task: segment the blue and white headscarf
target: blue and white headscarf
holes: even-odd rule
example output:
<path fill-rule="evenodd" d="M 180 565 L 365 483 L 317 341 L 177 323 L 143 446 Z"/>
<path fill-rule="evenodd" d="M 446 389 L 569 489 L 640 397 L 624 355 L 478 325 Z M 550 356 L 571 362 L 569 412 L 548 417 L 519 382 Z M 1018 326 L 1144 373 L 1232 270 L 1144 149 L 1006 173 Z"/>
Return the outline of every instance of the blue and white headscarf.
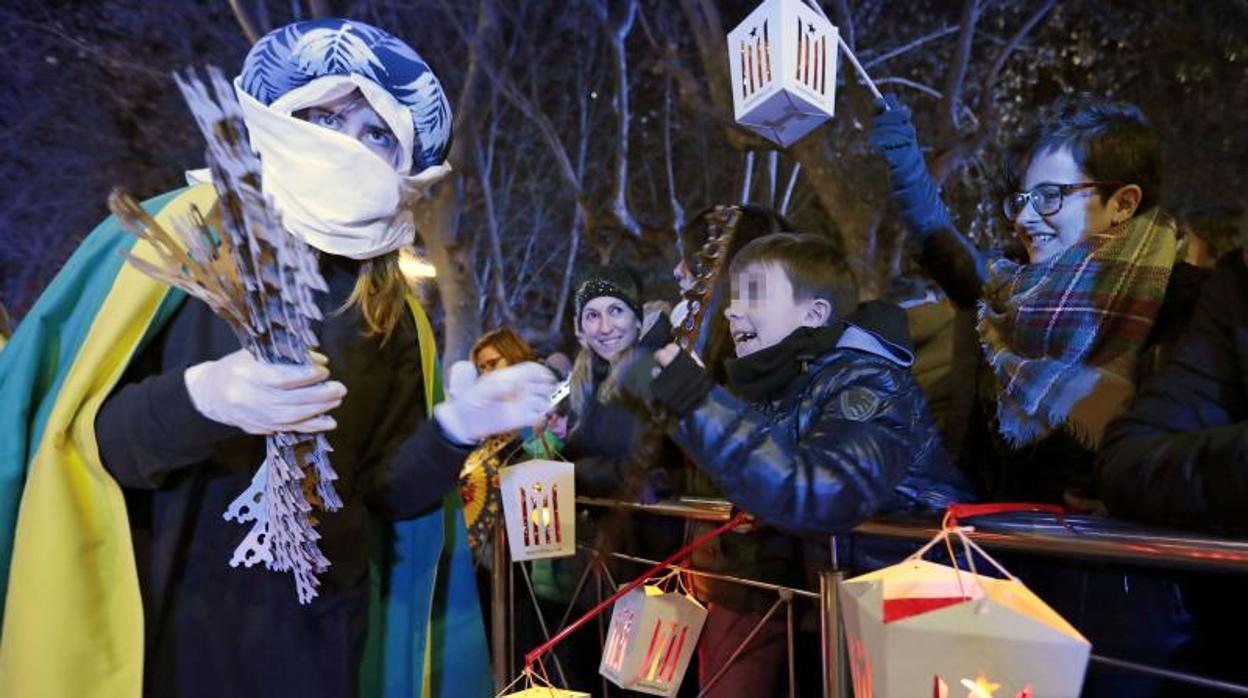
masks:
<path fill-rule="evenodd" d="M 338 19 L 320 19 L 294 23 L 268 33 L 253 46 L 245 59 L 239 81 L 244 90 L 266 107 L 289 92 L 321 77 L 333 75 L 357 75 L 368 78 L 389 93 L 410 112 L 415 135 L 412 153 L 412 171 L 418 171 L 444 162 L 450 145 L 452 117 L 450 105 L 438 80 L 426 62 L 407 44 L 382 30 L 358 21 Z"/>

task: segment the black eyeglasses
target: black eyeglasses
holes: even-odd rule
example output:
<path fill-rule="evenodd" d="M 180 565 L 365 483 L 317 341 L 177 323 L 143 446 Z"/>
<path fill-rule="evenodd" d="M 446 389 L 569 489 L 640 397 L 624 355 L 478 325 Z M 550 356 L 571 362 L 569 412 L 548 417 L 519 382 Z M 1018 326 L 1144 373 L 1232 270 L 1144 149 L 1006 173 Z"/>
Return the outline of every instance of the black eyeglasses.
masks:
<path fill-rule="evenodd" d="M 1061 210 L 1065 196 L 1077 191 L 1098 187 L 1122 186 L 1120 182 L 1100 181 L 1065 184 L 1044 183 L 1026 192 L 1016 192 L 1005 196 L 1002 200 L 1002 209 L 1005 217 L 1011 221 L 1015 220 L 1030 203 L 1038 214 L 1042 216 L 1054 215 Z"/>

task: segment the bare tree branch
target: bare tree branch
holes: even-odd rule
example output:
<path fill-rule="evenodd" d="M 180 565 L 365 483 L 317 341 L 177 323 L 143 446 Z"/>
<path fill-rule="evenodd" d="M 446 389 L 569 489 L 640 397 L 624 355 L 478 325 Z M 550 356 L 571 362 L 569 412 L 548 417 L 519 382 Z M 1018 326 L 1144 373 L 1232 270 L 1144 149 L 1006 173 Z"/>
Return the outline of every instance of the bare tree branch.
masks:
<path fill-rule="evenodd" d="M 932 177 L 939 183 L 943 183 L 948 176 L 982 149 L 992 135 L 996 106 L 992 89 L 1010 56 L 1022 43 L 1025 38 L 1055 6 L 1057 0 L 1047 0 L 1036 8 L 999 52 L 985 78 L 981 88 L 977 108 L 978 127 L 969 135 L 954 142 L 952 146 L 945 149 L 931 164 Z"/>
<path fill-rule="evenodd" d="M 1019 29 L 1006 43 L 1000 50 L 984 80 L 976 110 L 980 114 L 981 122 L 986 122 L 993 112 L 994 104 L 992 97 L 992 89 L 1012 53 L 1016 50 L 1040 22 L 1056 6 L 1056 0 L 1045 0 L 1027 19 Z"/>
<path fill-rule="evenodd" d="M 253 22 L 243 7 L 241 0 L 229 0 L 229 4 L 234 15 L 249 43 L 253 44 L 257 42 L 261 36 Z"/>
<path fill-rule="evenodd" d="M 780 215 L 784 216 L 788 209 L 801 169 L 801 161 L 796 161 L 791 169 L 789 179 L 782 199 L 777 209 Z"/>
<path fill-rule="evenodd" d="M 775 150 L 768 151 L 768 186 L 767 201 L 769 207 L 774 207 L 776 204 L 779 157 L 779 151 Z"/>
<path fill-rule="evenodd" d="M 630 109 L 629 100 L 628 65 L 625 42 L 634 24 L 638 6 L 637 0 L 628 0 L 622 17 L 615 23 L 611 23 L 608 0 L 596 0 L 593 6 L 596 13 L 604 24 L 613 55 L 613 70 L 616 87 L 615 105 L 617 116 L 616 158 L 612 186 L 614 192 L 610 210 L 618 223 L 634 238 L 640 238 L 641 227 L 629 208 L 627 197 Z"/>
<path fill-rule="evenodd" d="M 742 177 L 742 185 L 738 201 L 743 204 L 750 202 L 753 175 L 755 160 L 755 151 L 751 149 L 746 151 Z"/>
<path fill-rule="evenodd" d="M 471 136 L 475 141 L 472 148 L 479 182 L 482 189 L 482 198 L 486 221 L 486 232 L 491 259 L 494 267 L 491 288 L 496 313 L 506 322 L 510 323 L 515 320 L 506 290 L 505 273 L 507 266 L 504 261 L 499 232 L 499 226 L 492 185 L 493 148 L 497 120 L 492 118 L 488 133 L 490 140 L 487 154 L 480 141 L 480 133 L 474 131 Z"/>
<path fill-rule="evenodd" d="M 685 224 L 685 215 L 676 190 L 671 136 L 672 98 L 672 81 L 669 75 L 665 80 L 663 130 L 663 138 L 665 170 L 669 202 L 672 213 L 672 228 L 676 232 L 675 241 L 678 256 L 684 256 L 682 239 L 679 233 Z"/>
<path fill-rule="evenodd" d="M 958 128 L 958 107 L 969 64 L 977 20 L 979 15 L 978 6 L 979 0 L 964 0 L 960 24 L 960 31 L 956 50 L 949 66 L 941 100 L 937 110 L 940 116 L 938 128 L 938 138 L 942 141 L 951 141 L 956 139 Z"/>
<path fill-rule="evenodd" d="M 317 19 L 331 16 L 333 13 L 328 0 L 309 0 L 309 13 L 312 18 Z"/>
<path fill-rule="evenodd" d="M 899 47 L 890 50 L 880 55 L 862 63 L 864 69 L 868 69 L 914 50 L 930 42 L 958 32 L 959 26 L 951 25 L 921 36 Z"/>
<path fill-rule="evenodd" d="M 875 81 L 877 85 L 895 84 L 910 88 L 922 92 L 938 99 L 942 99 L 944 95 L 940 91 L 930 86 L 907 78 L 899 77 L 886 77 L 877 79 Z"/>
<path fill-rule="evenodd" d="M 856 49 L 855 34 L 855 25 L 852 14 L 850 12 L 846 0 L 832 0 L 832 16 L 838 24 L 839 33 L 851 50 Z M 817 3 L 821 0 L 812 0 Z"/>

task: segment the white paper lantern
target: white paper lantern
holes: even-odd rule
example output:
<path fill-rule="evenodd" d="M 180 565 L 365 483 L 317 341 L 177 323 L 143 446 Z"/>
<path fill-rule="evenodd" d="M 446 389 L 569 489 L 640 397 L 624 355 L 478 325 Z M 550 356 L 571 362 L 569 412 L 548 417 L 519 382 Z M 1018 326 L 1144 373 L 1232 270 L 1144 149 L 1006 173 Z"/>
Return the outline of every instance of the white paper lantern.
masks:
<path fill-rule="evenodd" d="M 998 696 L 1012 698 L 1065 698 L 1078 695 L 1090 655 L 1090 644 L 1080 633 L 1015 578 L 999 579 L 922 560 L 917 554 L 906 561 L 842 582 L 839 591 L 855 697 L 928 695 L 941 698 Z M 968 541 L 966 546 L 990 561 L 979 547 Z"/>
<path fill-rule="evenodd" d="M 675 696 L 682 682 L 707 615 L 706 609 L 691 597 L 684 594 L 665 592 L 657 586 L 647 585 L 630 592 L 615 602 L 600 665 L 600 674 L 622 688 L 658 696 Z"/>
<path fill-rule="evenodd" d="M 574 467 L 573 463 L 544 460 L 533 460 L 499 470 L 500 490 L 509 545 L 513 560 L 528 560 L 573 555 L 575 551 L 575 500 Z"/>
<path fill-rule="evenodd" d="M 785 148 L 833 116 L 837 69 L 838 29 L 800 0 L 766 0 L 728 34 L 728 47 L 735 120 Z"/>

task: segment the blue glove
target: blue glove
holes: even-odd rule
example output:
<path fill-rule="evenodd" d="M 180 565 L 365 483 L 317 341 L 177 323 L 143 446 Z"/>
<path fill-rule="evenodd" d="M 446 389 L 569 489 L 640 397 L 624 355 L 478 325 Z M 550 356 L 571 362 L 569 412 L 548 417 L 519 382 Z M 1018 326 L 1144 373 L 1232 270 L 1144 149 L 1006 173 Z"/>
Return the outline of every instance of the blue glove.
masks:
<path fill-rule="evenodd" d="M 928 171 L 911 118 L 911 111 L 890 95 L 883 100 L 876 100 L 877 113 L 871 124 L 869 135 L 870 144 L 886 161 L 889 167 L 892 195 L 907 225 L 918 238 L 920 242 L 937 229 L 953 227 L 952 220 Z"/>

